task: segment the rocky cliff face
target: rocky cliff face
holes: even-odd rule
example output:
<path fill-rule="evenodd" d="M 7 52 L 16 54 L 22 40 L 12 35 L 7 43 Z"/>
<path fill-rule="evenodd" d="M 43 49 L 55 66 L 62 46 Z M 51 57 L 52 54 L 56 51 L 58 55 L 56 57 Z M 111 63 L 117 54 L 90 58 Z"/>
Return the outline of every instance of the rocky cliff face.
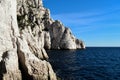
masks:
<path fill-rule="evenodd" d="M 49 20 L 45 22 L 46 29 L 48 29 L 50 33 L 51 41 L 51 48 L 54 49 L 84 49 L 85 47 L 84 43 L 82 43 L 84 42 L 80 40 L 75 38 L 75 37 L 72 33 L 70 29 L 66 27 L 59 21 L 58 20 L 54 21 L 50 24 L 48 25 L 50 26 L 46 26 L 46 22 L 47 24 L 50 23 Z"/>
<path fill-rule="evenodd" d="M 53 70 L 49 62 L 47 62 L 48 56 L 45 50 L 46 49 L 72 49 L 85 48 L 83 42 L 75 38 L 72 34 L 69 28 L 64 27 L 64 26 L 61 22 L 57 20 L 55 21 L 50 18 L 50 14 L 49 10 L 43 7 L 42 0 L 17 0 L 17 3 L 16 0 L 0 0 L 0 48 L 0 80 L 56 80 L 56 75 Z"/>
<path fill-rule="evenodd" d="M 56 80 L 56 76 L 49 62 L 48 62 L 44 59 L 48 58 L 47 54 L 44 48 L 43 49 L 44 43 L 45 41 L 47 45 L 45 46 L 48 47 L 49 47 L 49 42 L 46 42 L 46 41 L 49 41 L 49 35 L 48 33 L 43 31 L 41 32 L 39 32 L 43 29 L 38 29 L 43 27 L 39 27 L 31 28 L 34 26 L 32 26 L 33 24 L 28 25 L 30 26 L 24 26 L 27 28 L 24 28 L 21 26 L 18 29 L 17 20 L 17 13 L 16 8 L 17 10 L 16 4 L 17 6 L 16 0 L 0 0 L 0 19 L 1 17 L 0 24 L 0 80 Z M 25 3 L 26 7 L 28 3 L 21 1 L 18 0 L 18 10 L 22 11 L 19 7 L 21 8 Z M 32 4 L 34 7 L 39 6 L 35 4 L 34 5 Z M 24 19 L 22 15 L 20 18 L 20 19 Z M 35 33 L 32 33 L 33 29 Z M 24 25 L 22 22 L 21 23 L 21 25 Z M 41 34 L 36 34 L 37 32 Z M 29 1 L 31 2 L 33 0 Z M 35 36 L 37 35 L 38 37 Z M 22 14 L 21 12 L 20 14 Z M 30 13 L 29 15 L 31 15 Z M 18 24 L 20 24 L 19 22 Z M 40 3 L 41 5 L 41 2 Z M 19 15 L 19 12 L 18 13 Z"/>
<path fill-rule="evenodd" d="M 17 48 L 16 41 L 17 43 L 17 38 L 19 35 L 18 26 L 17 28 L 16 12 L 16 1 L 14 0 L 0 0 L 0 80 L 13 80 L 11 79 L 17 80 L 21 80 L 21 71 L 19 69 L 18 57 L 17 52 Z"/>
<path fill-rule="evenodd" d="M 70 29 L 64 26 L 60 21 L 56 20 L 54 22 L 50 16 L 50 11 L 47 9 L 43 7 L 42 0 L 18 0 L 18 6 L 17 11 L 18 9 L 17 13 L 19 26 L 21 33 L 26 35 L 28 34 L 28 30 L 31 35 L 32 35 L 36 42 L 35 42 L 37 46 L 47 49 L 80 49 L 85 48 L 85 47 L 84 43 L 80 40 L 76 39 L 73 34 L 72 34 Z M 31 41 L 30 39 L 29 42 Z M 26 34 L 25 33 L 26 30 Z"/>

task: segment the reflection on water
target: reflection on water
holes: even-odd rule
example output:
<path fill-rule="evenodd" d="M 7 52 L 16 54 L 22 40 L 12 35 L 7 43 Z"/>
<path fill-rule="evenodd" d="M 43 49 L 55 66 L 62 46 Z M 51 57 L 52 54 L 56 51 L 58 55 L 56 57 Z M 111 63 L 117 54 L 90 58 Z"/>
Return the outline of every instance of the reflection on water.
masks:
<path fill-rule="evenodd" d="M 120 48 L 96 48 L 90 47 L 92 48 L 88 48 L 85 50 L 49 50 L 47 51 L 50 58 L 50 61 L 54 69 L 58 76 L 62 78 L 62 80 L 120 80 Z"/>

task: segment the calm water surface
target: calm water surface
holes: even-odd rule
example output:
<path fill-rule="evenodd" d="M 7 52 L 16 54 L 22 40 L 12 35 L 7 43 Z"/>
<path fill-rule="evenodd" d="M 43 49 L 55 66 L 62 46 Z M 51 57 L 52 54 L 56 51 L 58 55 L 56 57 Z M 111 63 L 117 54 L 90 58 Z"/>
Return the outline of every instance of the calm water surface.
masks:
<path fill-rule="evenodd" d="M 50 58 L 50 61 L 53 67 L 53 68 L 57 74 L 62 80 L 120 80 L 120 48 L 116 48 L 100 47 L 87 47 L 86 50 L 49 50 L 47 51 Z"/>

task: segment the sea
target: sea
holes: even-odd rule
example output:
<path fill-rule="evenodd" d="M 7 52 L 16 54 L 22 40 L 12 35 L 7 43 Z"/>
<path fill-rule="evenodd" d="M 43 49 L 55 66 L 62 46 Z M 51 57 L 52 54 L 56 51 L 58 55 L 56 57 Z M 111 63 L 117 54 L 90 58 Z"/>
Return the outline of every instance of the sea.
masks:
<path fill-rule="evenodd" d="M 49 60 L 52 65 L 53 68 L 60 80 L 120 80 L 120 47 L 88 47 L 84 50 L 47 50 L 49 56 Z"/>

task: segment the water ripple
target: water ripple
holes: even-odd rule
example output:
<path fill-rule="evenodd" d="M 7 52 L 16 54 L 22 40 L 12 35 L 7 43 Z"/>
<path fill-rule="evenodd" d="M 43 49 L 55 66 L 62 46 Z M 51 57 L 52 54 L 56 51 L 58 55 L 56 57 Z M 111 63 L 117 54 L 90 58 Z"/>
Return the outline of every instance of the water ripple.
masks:
<path fill-rule="evenodd" d="M 120 80 L 120 48 L 109 48 L 105 47 L 105 48 L 100 47 L 95 48 L 91 47 L 92 48 L 88 48 L 85 50 L 49 50 L 47 51 L 50 58 L 50 61 L 55 71 L 59 77 L 61 77 L 62 80 Z"/>

